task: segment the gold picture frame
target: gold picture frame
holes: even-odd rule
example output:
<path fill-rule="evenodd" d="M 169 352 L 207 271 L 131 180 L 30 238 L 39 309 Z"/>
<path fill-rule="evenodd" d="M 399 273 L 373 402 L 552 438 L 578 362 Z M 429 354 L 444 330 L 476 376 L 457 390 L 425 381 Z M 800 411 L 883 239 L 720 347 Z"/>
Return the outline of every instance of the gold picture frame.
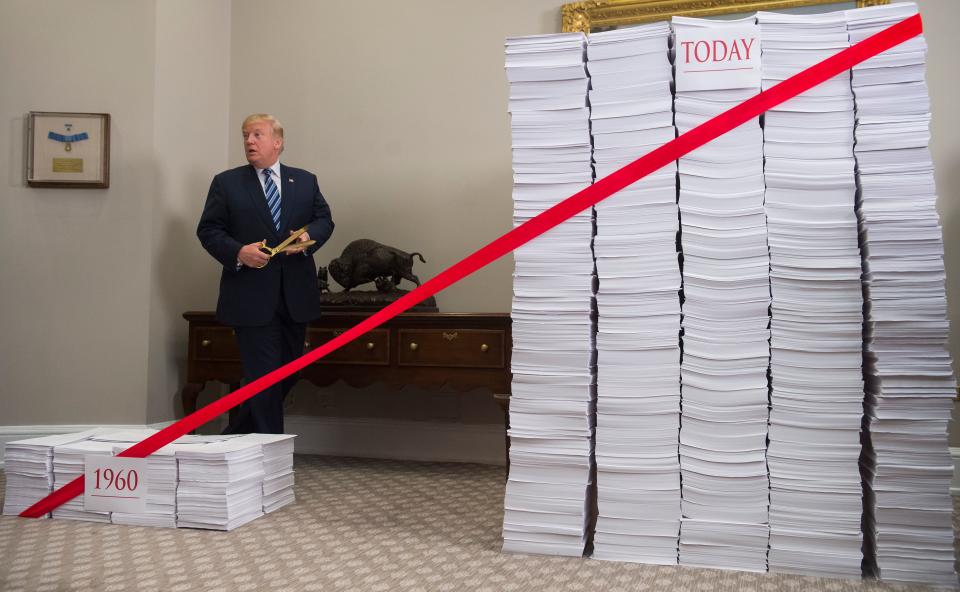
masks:
<path fill-rule="evenodd" d="M 109 188 L 110 148 L 110 115 L 105 113 L 80 113 L 31 111 L 27 117 L 26 182 L 31 187 L 80 188 Z"/>
<path fill-rule="evenodd" d="M 735 13 L 771 10 L 838 3 L 838 0 L 588 0 L 563 4 L 561 8 L 562 32 L 580 32 L 589 33 L 593 30 L 629 25 L 634 25 L 669 19 L 673 16 L 706 17 Z M 889 4 L 891 0 L 856 0 L 856 8 Z"/>

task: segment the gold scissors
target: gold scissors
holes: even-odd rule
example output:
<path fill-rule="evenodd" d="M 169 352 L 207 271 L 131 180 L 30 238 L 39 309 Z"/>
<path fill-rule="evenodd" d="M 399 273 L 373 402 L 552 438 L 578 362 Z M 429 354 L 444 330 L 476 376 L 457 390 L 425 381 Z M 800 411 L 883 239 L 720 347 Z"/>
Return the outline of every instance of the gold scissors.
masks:
<path fill-rule="evenodd" d="M 290 248 L 304 248 L 309 246 L 315 244 L 316 240 L 309 240 L 293 244 L 297 239 L 307 231 L 307 227 L 305 226 L 294 232 L 285 240 L 275 247 L 267 247 L 265 238 L 260 244 L 259 250 L 267 255 L 271 258 L 279 253 L 283 252 Z"/>

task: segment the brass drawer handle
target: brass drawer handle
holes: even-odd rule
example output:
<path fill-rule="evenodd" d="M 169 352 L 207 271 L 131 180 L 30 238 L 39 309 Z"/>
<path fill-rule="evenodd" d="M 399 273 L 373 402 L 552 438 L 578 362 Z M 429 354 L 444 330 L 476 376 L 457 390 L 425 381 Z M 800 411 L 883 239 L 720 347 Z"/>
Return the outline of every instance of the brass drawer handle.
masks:
<path fill-rule="evenodd" d="M 452 341 L 458 337 L 458 332 L 446 333 L 448 332 L 442 332 L 442 337 L 448 341 Z"/>
<path fill-rule="evenodd" d="M 415 342 L 411 342 L 409 346 L 409 349 L 412 351 L 416 351 L 418 348 L 419 347 L 417 343 Z"/>
<path fill-rule="evenodd" d="M 372 342 L 368 342 L 366 345 L 367 350 L 372 350 L 375 348 L 375 344 Z"/>
<path fill-rule="evenodd" d="M 207 347 L 211 345 L 212 343 L 212 341 L 208 339 L 203 339 L 201 342 L 201 347 Z"/>
<path fill-rule="evenodd" d="M 480 348 L 481 352 L 482 352 L 486 353 L 489 349 L 489 346 L 486 344 L 482 344 Z"/>

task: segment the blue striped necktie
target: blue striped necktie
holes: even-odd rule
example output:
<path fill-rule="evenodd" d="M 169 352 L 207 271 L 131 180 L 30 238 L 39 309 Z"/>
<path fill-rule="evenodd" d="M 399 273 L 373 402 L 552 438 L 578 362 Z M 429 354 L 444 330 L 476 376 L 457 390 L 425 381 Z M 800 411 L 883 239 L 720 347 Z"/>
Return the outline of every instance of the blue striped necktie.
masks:
<path fill-rule="evenodd" d="M 264 176 L 264 189 L 267 200 L 267 204 L 272 216 L 276 228 L 279 233 L 280 227 L 280 216 L 281 212 L 280 207 L 281 197 L 278 189 L 273 181 L 270 169 L 264 169 L 262 172 Z"/>

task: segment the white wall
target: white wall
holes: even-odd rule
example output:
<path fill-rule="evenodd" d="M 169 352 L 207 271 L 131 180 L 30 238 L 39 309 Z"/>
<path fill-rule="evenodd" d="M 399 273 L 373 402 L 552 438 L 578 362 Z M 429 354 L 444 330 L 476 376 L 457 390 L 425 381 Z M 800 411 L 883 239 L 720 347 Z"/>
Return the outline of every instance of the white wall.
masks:
<path fill-rule="evenodd" d="M 195 233 L 196 226 L 213 173 L 226 168 L 229 130 L 233 125 L 229 118 L 230 34 L 230 0 L 161 0 L 156 3 L 156 37 L 154 130 L 154 160 L 157 174 L 154 188 L 151 235 L 148 398 L 146 424 L 171 419 L 180 410 L 178 392 L 185 379 L 187 324 L 181 315 L 186 310 L 209 309 L 216 303 L 216 283 L 210 280 L 219 276 L 219 265 L 201 250 Z"/>
<path fill-rule="evenodd" d="M 69 1 L 2 0 L 0 6 L 0 106 L 3 134 L 0 144 L 0 408 L 0 425 L 57 424 L 144 424 L 173 418 L 185 352 L 185 322 L 179 315 L 188 308 L 208 308 L 216 292 L 206 282 L 215 267 L 196 253 L 194 232 L 211 171 L 225 167 L 229 92 L 229 0 Z M 24 116 L 31 110 L 106 112 L 112 116 L 110 189 L 37 189 L 24 186 Z"/>
<path fill-rule="evenodd" d="M 428 262 L 415 265 L 420 277 L 431 277 L 512 227 L 510 137 L 503 49 L 505 36 L 559 31 L 558 0 L 464 2 L 436 1 L 358 3 L 347 0 L 287 0 L 276 14 L 270 30 L 277 41 L 270 44 L 264 36 L 262 3 L 252 0 L 234 0 L 231 107 L 232 121 L 239 121 L 250 112 L 267 111 L 279 117 L 288 132 L 284 162 L 316 171 L 337 225 L 333 237 L 316 257 L 324 265 L 354 239 L 372 238 L 400 248 L 423 253 Z M 441 311 L 510 311 L 512 260 L 508 257 L 437 295 Z M 239 131 L 231 127 L 231 160 L 243 163 Z M 258 73 L 267 71 L 278 85 L 267 85 Z"/>
<path fill-rule="evenodd" d="M 144 421 L 146 390 L 151 210 L 155 172 L 153 148 L 153 101 L 154 19 L 152 3 L 4 0 L 0 6 L 0 120 L 3 124 L 0 139 L 0 377 L 0 424 L 41 423 L 131 423 Z M 25 187 L 23 168 L 25 115 L 29 110 L 103 112 L 113 115 L 111 185 L 109 189 L 38 189 Z"/>
<path fill-rule="evenodd" d="M 944 240 L 948 305 L 951 327 L 950 348 L 954 361 L 955 373 L 960 364 L 960 111 L 960 82 L 957 78 L 957 57 L 960 53 L 960 40 L 956 28 L 960 20 L 960 3 L 953 0 L 918 0 L 924 24 L 924 33 L 929 46 L 927 66 L 927 77 L 931 99 L 932 123 L 931 149 L 933 156 L 938 193 L 938 208 L 941 218 Z M 951 446 L 960 447 L 960 430 L 955 428 L 959 407 L 954 405 L 954 423 L 950 430 Z"/>

